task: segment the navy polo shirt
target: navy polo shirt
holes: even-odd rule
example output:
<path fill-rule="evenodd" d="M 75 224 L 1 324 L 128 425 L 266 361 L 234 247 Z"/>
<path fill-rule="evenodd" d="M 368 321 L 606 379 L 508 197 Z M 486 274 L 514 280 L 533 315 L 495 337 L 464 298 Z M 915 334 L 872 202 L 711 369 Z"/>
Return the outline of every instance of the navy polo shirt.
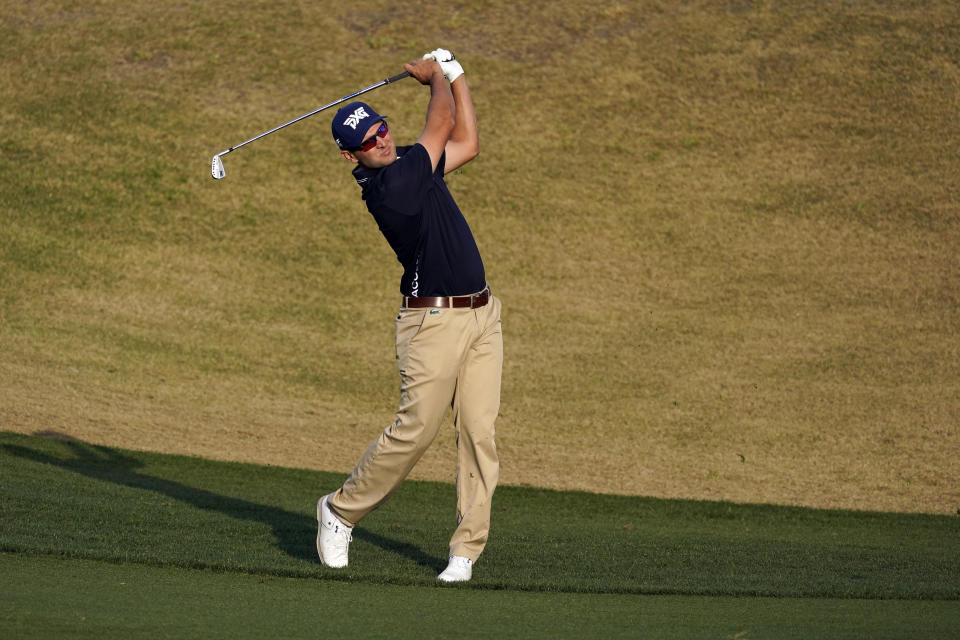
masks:
<path fill-rule="evenodd" d="M 445 153 L 441 158 L 436 169 L 432 172 L 429 154 L 421 144 L 397 148 L 398 160 L 385 167 L 373 170 L 360 164 L 352 173 L 362 188 L 362 197 L 404 270 L 400 284 L 400 292 L 406 296 L 444 296 L 465 295 L 481 291 L 486 286 L 484 267 L 471 230 L 443 180 Z"/>

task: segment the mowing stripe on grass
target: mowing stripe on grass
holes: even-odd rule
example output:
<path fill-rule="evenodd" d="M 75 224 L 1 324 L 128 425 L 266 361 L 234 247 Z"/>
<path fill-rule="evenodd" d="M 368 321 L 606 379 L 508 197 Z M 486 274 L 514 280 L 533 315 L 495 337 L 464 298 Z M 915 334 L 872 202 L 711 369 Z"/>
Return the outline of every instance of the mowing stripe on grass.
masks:
<path fill-rule="evenodd" d="M 663 638 L 806 639 L 820 637 L 873 640 L 901 638 L 955 638 L 960 630 L 960 603 L 952 601 L 777 599 L 698 596 L 659 596 L 513 592 L 434 587 L 408 587 L 249 575 L 135 565 L 113 565 L 95 561 L 0 554 L 0 636 L 23 638 L 218 638 L 321 637 L 334 628 L 338 637 L 375 638 Z"/>
<path fill-rule="evenodd" d="M 120 450 L 67 441 L 0 433 L 0 467 L 4 468 L 0 499 L 0 551 L 286 576 L 407 585 L 433 585 L 436 573 L 444 566 L 455 508 L 453 487 L 441 483 L 409 482 L 355 530 L 349 568 L 338 571 L 320 567 L 315 556 L 315 499 L 340 484 L 343 475 Z M 468 588 L 571 592 L 857 598 L 960 599 L 960 517 L 867 513 L 653 499 L 504 487 L 496 495 L 493 536 Z"/>

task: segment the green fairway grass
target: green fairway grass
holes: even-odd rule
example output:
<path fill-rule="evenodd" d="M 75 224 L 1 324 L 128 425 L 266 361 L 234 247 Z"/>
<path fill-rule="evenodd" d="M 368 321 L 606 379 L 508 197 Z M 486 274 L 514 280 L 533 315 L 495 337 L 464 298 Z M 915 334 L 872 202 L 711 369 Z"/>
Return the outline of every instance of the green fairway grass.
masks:
<path fill-rule="evenodd" d="M 785 640 L 840 637 L 847 640 L 953 639 L 960 628 L 960 603 L 952 601 L 861 600 L 660 596 L 483 591 L 427 587 L 406 587 L 150 567 L 0 553 L 0 634 L 15 638 L 296 638 L 341 637 L 399 639 L 446 638 L 597 638 Z"/>
<path fill-rule="evenodd" d="M 341 572 L 320 566 L 315 555 L 315 500 L 343 480 L 336 474 L 212 461 L 91 446 L 86 444 L 0 433 L 0 460 L 3 470 L 0 551 L 293 577 L 418 586 L 432 585 L 446 562 L 446 542 L 454 523 L 454 490 L 443 483 L 409 482 L 355 530 L 349 567 Z M 909 599 L 960 599 L 960 517 L 847 512 L 709 502 L 663 500 L 502 486 L 496 495 L 493 536 L 467 589 L 559 592 Z"/>

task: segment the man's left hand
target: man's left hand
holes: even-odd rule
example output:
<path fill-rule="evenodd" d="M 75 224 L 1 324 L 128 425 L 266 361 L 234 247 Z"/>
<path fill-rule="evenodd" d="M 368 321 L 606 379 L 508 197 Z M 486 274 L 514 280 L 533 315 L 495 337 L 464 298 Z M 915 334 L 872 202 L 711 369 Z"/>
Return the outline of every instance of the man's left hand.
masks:
<path fill-rule="evenodd" d="M 448 50 L 440 48 L 423 55 L 424 59 L 434 58 L 440 65 L 445 77 L 451 84 L 464 73 L 462 66 L 455 58 L 454 54 Z"/>

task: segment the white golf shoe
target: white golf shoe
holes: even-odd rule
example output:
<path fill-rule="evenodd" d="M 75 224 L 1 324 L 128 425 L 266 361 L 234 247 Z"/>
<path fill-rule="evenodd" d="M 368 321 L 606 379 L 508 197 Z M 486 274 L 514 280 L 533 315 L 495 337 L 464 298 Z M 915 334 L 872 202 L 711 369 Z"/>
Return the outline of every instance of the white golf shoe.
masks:
<path fill-rule="evenodd" d="M 322 564 L 334 568 L 346 567 L 348 563 L 349 544 L 352 540 L 352 527 L 345 526 L 330 510 L 327 503 L 329 496 L 325 496 L 317 502 L 317 517 L 318 523 L 317 546 L 318 555 Z"/>
<path fill-rule="evenodd" d="M 450 556 L 448 567 L 443 572 L 438 575 L 437 579 L 444 582 L 458 582 L 469 581 L 472 576 L 472 567 L 473 561 L 469 558 L 458 556 Z"/>

